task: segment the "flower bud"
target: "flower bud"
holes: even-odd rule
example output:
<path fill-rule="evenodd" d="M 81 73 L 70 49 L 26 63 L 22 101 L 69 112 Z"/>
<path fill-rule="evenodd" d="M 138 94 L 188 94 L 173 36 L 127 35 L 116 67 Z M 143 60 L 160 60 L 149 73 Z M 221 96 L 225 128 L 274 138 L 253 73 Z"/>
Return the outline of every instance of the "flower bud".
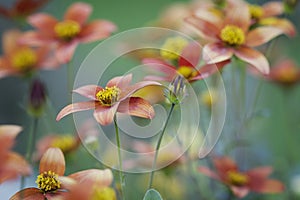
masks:
<path fill-rule="evenodd" d="M 165 90 L 165 95 L 167 99 L 168 99 L 170 103 L 174 104 L 178 104 L 182 102 L 182 101 L 185 96 L 185 86 L 186 88 L 184 81 L 185 81 L 183 76 L 179 75 L 173 79 L 168 88 L 168 89 Z"/>
<path fill-rule="evenodd" d="M 44 85 L 40 80 L 36 79 L 37 80 L 34 80 L 31 86 L 30 90 L 29 109 L 30 110 L 28 110 L 30 114 L 36 117 L 38 117 L 42 114 L 43 110 L 46 100 L 46 89 Z"/>

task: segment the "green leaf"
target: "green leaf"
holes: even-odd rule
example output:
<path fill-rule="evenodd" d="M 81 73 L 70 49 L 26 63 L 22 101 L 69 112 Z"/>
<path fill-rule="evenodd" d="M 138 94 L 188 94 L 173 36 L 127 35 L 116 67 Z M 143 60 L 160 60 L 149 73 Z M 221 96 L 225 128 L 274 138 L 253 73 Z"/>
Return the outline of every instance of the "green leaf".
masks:
<path fill-rule="evenodd" d="M 146 193 L 143 199 L 144 200 L 162 200 L 162 198 L 159 192 L 154 189 L 149 189 Z"/>

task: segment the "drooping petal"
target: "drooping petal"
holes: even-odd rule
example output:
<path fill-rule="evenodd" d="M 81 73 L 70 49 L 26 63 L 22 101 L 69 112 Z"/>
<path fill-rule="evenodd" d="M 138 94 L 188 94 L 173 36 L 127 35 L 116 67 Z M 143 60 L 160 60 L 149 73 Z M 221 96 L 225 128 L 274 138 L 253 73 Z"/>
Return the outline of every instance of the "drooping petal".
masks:
<path fill-rule="evenodd" d="M 111 124 L 113 121 L 113 119 L 119 105 L 119 102 L 117 102 L 112 106 L 97 106 L 94 112 L 94 117 L 98 123 L 105 126 Z"/>
<path fill-rule="evenodd" d="M 71 104 L 63 108 L 59 113 L 56 118 L 57 121 L 59 121 L 59 120 L 67 115 L 75 112 L 88 110 L 96 108 L 95 107 L 95 101 L 89 101 L 87 102 L 80 102 Z"/>
<path fill-rule="evenodd" d="M 221 176 L 221 178 L 223 178 L 227 176 L 227 172 L 230 171 L 237 171 L 238 169 L 236 164 L 231 158 L 223 156 L 224 157 L 217 157 L 213 159 L 213 162 L 219 176 Z"/>
<path fill-rule="evenodd" d="M 282 30 L 284 33 L 290 37 L 294 37 L 295 36 L 297 31 L 296 30 L 295 26 L 288 20 L 287 19 L 273 18 L 265 18 L 261 20 L 260 19 L 259 23 L 264 26 L 268 26 L 275 27 Z"/>
<path fill-rule="evenodd" d="M 223 61 L 230 59 L 233 55 L 233 49 L 228 47 L 224 47 L 221 43 L 212 43 L 204 46 L 203 51 L 203 60 L 207 62 L 209 64 L 217 63 Z"/>
<path fill-rule="evenodd" d="M 282 182 L 276 180 L 268 179 L 269 180 L 265 180 L 258 182 L 256 182 L 252 184 L 249 186 L 251 190 L 252 190 L 259 193 L 278 193 L 283 192 L 285 188 Z"/>
<path fill-rule="evenodd" d="M 5 31 L 2 36 L 2 42 L 3 50 L 4 54 L 8 54 L 12 52 L 18 47 L 18 43 L 17 42 L 21 35 L 21 32 L 18 30 L 12 30 L 8 31 Z"/>
<path fill-rule="evenodd" d="M 263 179 L 267 177 L 271 174 L 273 170 L 272 167 L 266 166 L 264 167 L 259 167 L 252 169 L 248 171 L 247 170 L 247 175 L 253 179 L 253 178 L 258 179 Z"/>
<path fill-rule="evenodd" d="M 54 34 L 54 28 L 57 23 L 58 23 L 57 19 L 52 16 L 45 13 L 40 13 L 36 14 L 29 16 L 27 20 L 29 24 L 38 29 L 38 31 L 43 33 L 44 34 L 51 36 L 55 35 Z"/>
<path fill-rule="evenodd" d="M 132 74 L 128 74 L 124 76 L 117 76 L 113 78 L 109 81 L 108 82 L 106 86 L 109 87 L 111 87 L 116 86 L 122 90 L 122 89 L 128 87 L 132 79 Z"/>
<path fill-rule="evenodd" d="M 89 98 L 93 100 L 97 100 L 96 98 L 96 94 L 101 90 L 103 90 L 103 88 L 99 86 L 95 85 L 87 85 L 80 87 L 72 91 L 83 96 Z"/>
<path fill-rule="evenodd" d="M 81 31 L 78 37 L 79 37 L 80 42 L 85 43 L 87 43 L 103 39 L 109 37 L 112 33 L 113 32 L 117 30 L 117 29 L 116 25 L 109 21 L 105 20 L 96 20 L 94 21 L 89 23 L 83 26 Z"/>
<path fill-rule="evenodd" d="M 202 55 L 201 48 L 200 44 L 196 42 L 193 42 L 189 44 L 183 49 L 178 62 L 179 66 L 189 66 L 196 67 L 199 62 L 200 59 Z"/>
<path fill-rule="evenodd" d="M 41 159 L 39 169 L 40 173 L 51 171 L 61 176 L 64 174 L 65 170 L 65 160 L 63 152 L 58 148 L 49 148 L 44 154 Z"/>
<path fill-rule="evenodd" d="M 198 75 L 190 79 L 190 81 L 194 81 L 199 80 L 206 78 L 220 70 L 229 63 L 230 63 L 230 60 L 227 60 L 213 64 L 208 64 L 201 67 L 198 71 Z"/>
<path fill-rule="evenodd" d="M 21 44 L 25 44 L 35 46 L 42 46 L 46 44 L 49 46 L 55 42 L 54 38 L 43 36 L 45 35 L 40 34 L 40 32 L 32 31 L 27 31 L 29 32 L 25 32 L 19 39 L 19 41 Z"/>
<path fill-rule="evenodd" d="M 65 20 L 70 20 L 78 22 L 81 26 L 82 25 L 86 22 L 92 11 L 92 7 L 88 4 L 82 2 L 78 2 L 73 4 L 68 8 L 68 9 L 65 14 L 64 17 Z"/>
<path fill-rule="evenodd" d="M 241 198 L 245 197 L 249 192 L 249 188 L 247 187 L 241 187 L 231 186 L 230 188 L 233 193 L 236 197 Z"/>
<path fill-rule="evenodd" d="M 113 180 L 113 175 L 111 170 L 109 169 L 100 170 L 96 169 L 88 169 L 90 170 L 85 170 L 77 172 L 68 176 L 76 181 L 80 184 L 87 184 L 95 187 L 105 187 L 110 186 Z"/>
<path fill-rule="evenodd" d="M 201 165 L 198 169 L 199 172 L 207 176 L 217 180 L 220 180 L 220 178 L 217 173 L 216 173 L 210 169 L 206 167 L 202 166 Z"/>
<path fill-rule="evenodd" d="M 14 141 L 18 133 L 19 133 L 22 131 L 22 127 L 17 125 L 0 125 L 0 156 L 1 154 L 1 153 L 10 149 L 14 145 Z"/>
<path fill-rule="evenodd" d="M 44 200 L 45 198 L 43 194 L 39 189 L 35 188 L 27 188 L 25 189 L 24 189 L 18 192 L 11 197 L 10 198 L 9 200 Z"/>
<path fill-rule="evenodd" d="M 284 11 L 284 6 L 282 2 L 278 2 L 273 1 L 265 3 L 262 7 L 263 9 L 263 15 L 264 19 L 266 17 L 276 16 L 281 15 Z"/>
<path fill-rule="evenodd" d="M 142 98 L 138 97 L 131 97 L 121 102 L 119 106 L 117 111 L 121 113 L 125 113 L 130 115 L 139 117 L 151 119 L 154 117 L 155 113 L 153 108 L 150 103 Z"/>
<path fill-rule="evenodd" d="M 61 64 L 63 64 L 67 63 L 71 61 L 75 52 L 76 48 L 78 44 L 78 41 L 76 40 L 73 41 L 68 43 L 63 43 L 58 46 L 56 50 L 55 54 L 58 60 Z"/>
<path fill-rule="evenodd" d="M 270 69 L 269 68 L 269 64 L 265 56 L 261 53 L 260 52 L 250 48 L 246 47 L 241 47 L 237 50 L 236 50 L 234 54 L 239 58 L 244 61 L 250 64 L 259 70 L 260 72 L 264 74 L 268 74 Z"/>
<path fill-rule="evenodd" d="M 268 42 L 269 41 L 277 36 L 281 34 L 283 34 L 283 30 L 273 27 L 258 27 L 251 31 L 247 34 L 246 42 L 245 45 L 253 47 L 258 46 Z"/>

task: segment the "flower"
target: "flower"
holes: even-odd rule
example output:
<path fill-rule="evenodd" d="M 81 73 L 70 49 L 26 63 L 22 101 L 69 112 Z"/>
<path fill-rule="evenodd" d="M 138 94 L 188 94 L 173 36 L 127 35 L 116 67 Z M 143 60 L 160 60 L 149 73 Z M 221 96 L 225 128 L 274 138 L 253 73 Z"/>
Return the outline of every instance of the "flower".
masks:
<path fill-rule="evenodd" d="M 60 195 L 69 187 L 74 184 L 74 181 L 71 179 L 63 176 L 65 171 L 65 161 L 64 156 L 62 152 L 59 148 L 49 148 L 45 153 L 41 159 L 39 169 L 40 174 L 37 176 L 36 183 L 39 188 L 26 188 L 18 192 L 11 197 L 10 200 L 15 200 L 28 199 L 37 200 L 52 199 L 53 196 Z"/>
<path fill-rule="evenodd" d="M 33 48 L 27 45 L 22 45 L 18 43 L 18 41 L 22 35 L 21 31 L 15 30 L 9 30 L 11 31 L 6 31 L 3 35 L 2 39 L 4 55 L 0 59 L 0 78 L 12 75 L 21 76 L 28 76 L 37 70 L 42 69 L 53 69 L 57 67 L 57 61 L 52 56 L 51 58 L 50 49 L 47 45 L 43 47 L 37 48 Z"/>
<path fill-rule="evenodd" d="M 43 113 L 43 109 L 46 102 L 46 90 L 45 86 L 42 81 L 38 80 L 40 79 L 35 79 L 32 84 L 31 87 L 30 91 L 29 106 L 28 110 L 31 115 L 38 117 Z"/>
<path fill-rule="evenodd" d="M 96 85 L 89 85 L 83 86 L 72 91 L 90 99 L 91 101 L 75 103 L 69 105 L 65 107 L 61 110 L 57 116 L 56 120 L 59 120 L 68 114 L 80 111 L 86 110 L 95 109 L 94 113 L 94 117 L 99 124 L 103 125 L 107 125 L 111 123 L 116 112 L 124 113 L 135 116 L 146 118 L 153 118 L 154 114 L 154 109 L 147 101 L 142 98 L 138 97 L 131 97 L 135 92 L 144 87 L 154 85 L 160 85 L 159 83 L 152 81 L 142 81 L 137 83 L 133 85 L 129 85 L 132 79 L 132 73 L 125 76 L 118 76 L 110 80 L 104 88 Z"/>
<path fill-rule="evenodd" d="M 22 42 L 29 44 L 40 46 L 47 45 L 55 47 L 55 54 L 58 59 L 60 63 L 65 63 L 69 62 L 72 58 L 76 48 L 79 43 L 86 43 L 96 41 L 108 37 L 112 32 L 116 30 L 116 26 L 112 22 L 104 20 L 95 20 L 87 24 L 87 20 L 92 11 L 92 7 L 88 4 L 82 2 L 78 2 L 71 5 L 66 12 L 62 21 L 59 21 L 54 17 L 45 13 L 40 13 L 29 16 L 28 23 L 37 29 L 36 31 L 30 31 L 23 37 Z"/>
<path fill-rule="evenodd" d="M 14 125 L 0 125 L 0 184 L 4 182 L 5 181 L 17 178 L 19 175 L 26 176 L 30 174 L 31 174 L 31 169 L 29 165 L 25 159 L 20 155 L 10 150 L 12 147 L 14 143 L 15 139 L 17 135 L 22 129 L 20 126 Z"/>
<path fill-rule="evenodd" d="M 269 71 L 269 63 L 263 54 L 252 48 L 263 44 L 283 33 L 282 29 L 269 26 L 258 27 L 251 30 L 249 29 L 251 25 L 251 18 L 247 4 L 241 1 L 237 1 L 236 3 L 231 5 L 230 9 L 225 9 L 224 17 L 213 17 L 205 15 L 194 15 L 185 19 L 187 23 L 197 30 L 197 31 L 209 41 L 203 48 L 203 59 L 209 64 L 215 63 L 230 59 L 233 55 L 257 68 L 260 71 L 266 75 Z"/>
<path fill-rule="evenodd" d="M 278 193 L 283 192 L 284 188 L 283 184 L 279 181 L 268 178 L 272 171 L 272 167 L 267 166 L 254 168 L 250 170 L 243 172 L 239 170 L 237 165 L 231 158 L 223 156 L 225 157 L 217 157 L 213 159 L 213 163 L 216 170 L 217 171 L 213 171 L 207 167 L 201 166 L 199 167 L 199 171 L 203 174 L 219 181 L 223 183 L 229 187 L 236 197 L 241 198 L 245 196 L 251 191 L 259 193 Z"/>

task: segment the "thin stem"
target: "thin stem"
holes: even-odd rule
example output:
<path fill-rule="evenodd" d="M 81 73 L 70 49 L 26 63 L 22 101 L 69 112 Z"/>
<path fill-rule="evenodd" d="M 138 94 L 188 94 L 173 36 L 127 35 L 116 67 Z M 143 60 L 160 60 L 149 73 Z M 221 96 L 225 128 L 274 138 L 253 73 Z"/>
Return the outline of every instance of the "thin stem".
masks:
<path fill-rule="evenodd" d="M 69 100 L 72 101 L 72 97 L 71 92 L 73 88 L 74 76 L 74 71 L 72 61 L 69 61 L 67 64 L 67 70 L 68 88 L 67 86 L 68 91 L 70 94 Z"/>
<path fill-rule="evenodd" d="M 125 182 L 123 172 L 122 158 L 121 151 L 121 145 L 119 133 L 119 129 L 117 123 L 116 114 L 114 117 L 114 123 L 116 136 L 116 140 L 118 149 L 118 154 L 119 170 L 119 176 L 121 184 L 121 195 L 123 198 L 125 200 L 124 190 L 125 184 Z"/>
<path fill-rule="evenodd" d="M 153 179 L 155 171 L 154 168 L 155 170 L 158 154 L 159 150 L 162 140 L 163 137 L 168 123 L 171 117 L 171 115 L 174 109 L 175 105 L 176 104 L 172 103 L 164 126 L 161 134 L 160 134 L 156 148 L 155 155 L 152 167 L 152 170 L 150 176 L 149 184 L 148 189 L 151 189 L 152 187 Z"/>

